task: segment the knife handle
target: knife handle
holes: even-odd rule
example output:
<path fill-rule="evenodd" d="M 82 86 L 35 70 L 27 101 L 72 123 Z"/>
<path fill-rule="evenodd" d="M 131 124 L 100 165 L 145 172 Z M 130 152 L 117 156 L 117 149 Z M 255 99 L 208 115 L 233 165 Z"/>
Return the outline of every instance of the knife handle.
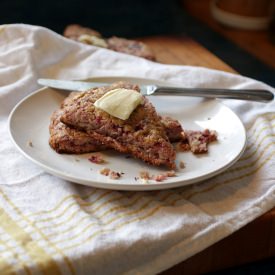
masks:
<path fill-rule="evenodd" d="M 203 88 L 185 88 L 171 87 L 157 86 L 156 91 L 155 89 L 154 95 L 178 95 L 198 97 L 215 98 L 237 99 L 253 101 L 264 102 L 273 101 L 274 97 L 273 93 L 267 90 L 259 89 L 225 89 Z"/>

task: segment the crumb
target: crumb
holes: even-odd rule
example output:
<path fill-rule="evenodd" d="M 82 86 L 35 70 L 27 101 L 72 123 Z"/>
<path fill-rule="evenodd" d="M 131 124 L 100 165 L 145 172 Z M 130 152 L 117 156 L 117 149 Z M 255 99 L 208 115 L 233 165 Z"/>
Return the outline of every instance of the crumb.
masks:
<path fill-rule="evenodd" d="M 93 163 L 97 164 L 101 164 L 106 163 L 106 162 L 102 156 L 101 154 L 94 154 L 92 155 L 87 159 Z"/>
<path fill-rule="evenodd" d="M 176 172 L 173 170 L 167 172 L 164 174 L 168 177 L 172 177 L 176 176 Z"/>
<path fill-rule="evenodd" d="M 140 178 L 135 177 L 135 180 L 140 179 L 142 180 L 142 182 L 150 180 L 159 181 L 157 182 L 163 181 L 167 179 L 167 177 L 172 177 L 176 176 L 176 172 L 173 170 L 172 170 L 156 175 L 150 175 L 148 171 L 141 171 L 140 174 Z"/>
<path fill-rule="evenodd" d="M 127 159 L 130 159 L 131 157 L 132 156 L 128 155 L 124 157 Z"/>
<path fill-rule="evenodd" d="M 211 120 L 211 118 L 209 117 L 206 119 Z"/>
<path fill-rule="evenodd" d="M 179 166 L 180 169 L 184 169 L 185 167 L 185 165 L 183 161 L 180 161 Z"/>
<path fill-rule="evenodd" d="M 190 145 L 191 152 L 195 154 L 207 153 L 208 151 L 208 144 L 212 142 L 217 140 L 217 132 L 215 131 L 211 131 L 208 129 L 206 129 L 202 131 L 188 131 L 187 134 L 187 138 Z"/>
<path fill-rule="evenodd" d="M 167 176 L 164 174 L 158 174 L 160 175 L 153 176 L 153 178 L 152 179 L 159 182 L 163 181 L 167 179 Z"/>
<path fill-rule="evenodd" d="M 149 172 L 147 171 L 141 171 L 140 174 L 140 178 L 142 179 L 149 180 L 150 178 Z"/>
<path fill-rule="evenodd" d="M 29 141 L 28 144 L 28 146 L 33 147 L 33 145 L 32 141 Z"/>
<path fill-rule="evenodd" d="M 115 171 L 111 171 L 110 175 L 109 175 L 111 179 L 119 179 L 121 177 L 121 173 Z"/>
<path fill-rule="evenodd" d="M 134 178 L 136 182 L 139 178 L 138 177 L 134 177 Z"/>
<path fill-rule="evenodd" d="M 111 170 L 108 168 L 104 168 L 100 170 L 100 174 L 104 175 L 105 176 L 109 176 L 109 178 L 114 179 L 118 179 L 125 173 L 121 172 L 118 172 Z"/>
<path fill-rule="evenodd" d="M 108 168 L 104 168 L 100 170 L 100 174 L 107 176 L 110 174 L 110 169 Z"/>
<path fill-rule="evenodd" d="M 173 177 L 177 175 L 176 174 L 174 170 L 172 170 L 161 174 L 152 176 L 151 178 L 156 181 L 160 182 L 165 180 L 169 177 Z"/>
<path fill-rule="evenodd" d="M 181 133 L 182 135 L 182 139 L 176 146 L 176 150 L 184 152 L 186 151 L 190 151 L 194 154 L 198 154 L 207 153 L 208 151 L 208 144 L 217 140 L 217 133 L 218 132 L 207 129 L 206 129 L 202 131 L 197 131 L 189 130 Z"/>
<path fill-rule="evenodd" d="M 77 162 L 81 161 L 79 159 L 75 158 L 75 161 Z"/>

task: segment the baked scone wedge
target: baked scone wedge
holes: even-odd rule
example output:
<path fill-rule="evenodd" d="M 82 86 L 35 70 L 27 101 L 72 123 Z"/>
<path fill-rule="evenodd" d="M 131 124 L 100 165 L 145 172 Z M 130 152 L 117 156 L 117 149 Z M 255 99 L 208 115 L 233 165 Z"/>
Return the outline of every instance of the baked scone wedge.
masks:
<path fill-rule="evenodd" d="M 61 122 L 60 118 L 63 114 L 63 110 L 59 109 L 54 112 L 51 117 L 50 122 L 49 130 L 50 134 L 49 143 L 54 150 L 59 153 L 78 154 L 94 152 L 102 151 L 108 149 L 107 147 L 93 138 L 85 132 L 68 126 Z M 183 130 L 179 122 L 169 117 L 161 117 L 161 122 L 164 127 L 166 133 L 170 142 L 174 142 L 179 141 L 182 137 Z M 68 100 L 76 94 L 74 93 L 64 100 Z"/>
<path fill-rule="evenodd" d="M 109 38 L 104 38 L 100 33 L 93 29 L 86 27 L 84 27 L 78 24 L 71 24 L 66 27 L 63 34 L 66 37 L 83 43 L 107 48 L 115 51 L 137 56 L 154 61 L 156 58 L 151 48 L 143 42 L 114 36 Z"/>
<path fill-rule="evenodd" d="M 52 148 L 58 153 L 79 154 L 93 152 L 102 151 L 108 148 L 100 142 L 101 141 L 96 140 L 89 135 L 85 132 L 72 128 L 66 125 L 60 121 L 60 118 L 63 113 L 62 109 L 58 109 L 52 114 L 49 129 L 50 134 L 49 143 Z"/>
<path fill-rule="evenodd" d="M 138 56 L 146 59 L 155 61 L 156 60 L 155 56 L 153 52 L 149 46 L 142 42 L 134 40 L 131 40 L 114 36 L 107 39 L 106 38 L 108 49 L 113 50 L 118 52 L 122 52 L 128 54 Z"/>
<path fill-rule="evenodd" d="M 132 113 L 128 119 L 124 120 L 114 117 L 94 106 L 95 101 L 102 97 L 105 93 L 118 87 L 139 90 L 138 86 L 120 82 L 113 85 L 105 87 L 95 88 L 76 95 L 62 105 L 63 113 L 60 118 L 62 122 L 69 126 L 79 130 L 84 131 L 94 139 L 108 147 L 123 152 L 128 153 L 150 164 L 158 166 L 164 165 L 172 169 L 175 168 L 175 161 L 176 153 L 166 134 L 165 130 L 161 122 L 160 118 L 152 104 L 148 100 L 147 98 L 143 97 L 143 101 Z"/>

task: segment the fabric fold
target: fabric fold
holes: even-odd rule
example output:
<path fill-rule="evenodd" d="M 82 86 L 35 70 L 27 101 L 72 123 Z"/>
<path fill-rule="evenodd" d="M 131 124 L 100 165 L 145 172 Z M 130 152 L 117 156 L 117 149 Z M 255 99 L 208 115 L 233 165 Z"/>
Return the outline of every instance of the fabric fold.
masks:
<path fill-rule="evenodd" d="M 274 173 L 275 167 L 274 152 L 275 102 L 269 104 L 231 100 L 221 101 L 233 110 L 242 120 L 247 130 L 248 142 L 246 150 L 240 160 L 222 174 L 200 183 L 171 190 L 146 192 L 124 192 L 100 189 L 79 185 L 60 179 L 45 172 L 20 154 L 11 142 L 8 132 L 8 116 L 16 104 L 25 97 L 40 87 L 36 82 L 38 78 L 83 79 L 99 76 L 127 76 L 163 80 L 191 87 L 250 88 L 274 90 L 266 84 L 242 76 L 199 67 L 167 65 L 156 63 L 136 57 L 71 41 L 43 27 L 20 24 L 1 25 L 0 36 L 0 215 L 0 262 L 1 274 L 8 274 L 12 271 L 34 274 L 45 271 L 54 274 L 151 274 L 160 272 L 182 261 L 231 234 L 275 206 L 275 196 Z"/>

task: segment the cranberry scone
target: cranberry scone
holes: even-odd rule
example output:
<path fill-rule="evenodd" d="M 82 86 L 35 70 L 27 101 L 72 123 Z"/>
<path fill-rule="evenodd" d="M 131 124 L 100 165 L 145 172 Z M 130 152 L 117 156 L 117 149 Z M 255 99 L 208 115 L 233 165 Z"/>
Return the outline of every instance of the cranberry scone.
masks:
<path fill-rule="evenodd" d="M 86 27 L 84 27 L 78 24 L 72 24 L 67 26 L 63 33 L 65 37 L 74 40 L 81 42 L 85 44 L 93 45 L 110 49 L 111 50 L 141 57 L 150 60 L 156 60 L 155 56 L 152 49 L 146 44 L 140 41 L 113 36 L 108 38 L 104 38 L 99 32 L 93 29 Z"/>
<path fill-rule="evenodd" d="M 68 126 L 85 132 L 93 139 L 108 147 L 124 153 L 128 153 L 150 164 L 158 166 L 164 165 L 170 168 L 175 168 L 175 163 L 176 153 L 168 138 L 160 118 L 153 105 L 149 102 L 147 98 L 143 97 L 142 103 L 137 106 L 128 119 L 124 120 L 113 116 L 95 106 L 94 103 L 106 93 L 118 87 L 139 91 L 139 86 L 120 82 L 109 86 L 91 89 L 85 92 L 76 95 L 62 105 L 63 111 L 60 121 Z"/>

